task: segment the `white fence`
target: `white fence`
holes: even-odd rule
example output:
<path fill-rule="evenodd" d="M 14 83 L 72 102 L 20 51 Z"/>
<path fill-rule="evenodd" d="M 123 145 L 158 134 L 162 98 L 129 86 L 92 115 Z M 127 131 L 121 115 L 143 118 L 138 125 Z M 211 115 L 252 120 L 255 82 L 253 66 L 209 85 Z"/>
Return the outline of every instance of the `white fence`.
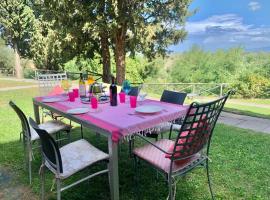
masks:
<path fill-rule="evenodd" d="M 208 95 L 215 96 L 221 96 L 224 94 L 224 90 L 229 86 L 229 83 L 145 83 L 144 85 L 146 89 L 149 93 L 160 94 L 161 94 L 164 89 L 188 93 L 189 98 L 190 97 L 197 96 L 210 96 Z"/>

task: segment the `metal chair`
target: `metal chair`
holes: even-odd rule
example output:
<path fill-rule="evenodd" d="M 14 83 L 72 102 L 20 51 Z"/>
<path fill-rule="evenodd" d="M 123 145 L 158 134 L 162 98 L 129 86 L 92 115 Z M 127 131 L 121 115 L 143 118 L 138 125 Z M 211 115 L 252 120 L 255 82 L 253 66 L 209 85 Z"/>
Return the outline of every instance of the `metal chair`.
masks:
<path fill-rule="evenodd" d="M 55 87 L 61 85 L 61 81 L 66 80 L 67 80 L 67 72 L 57 73 L 53 72 L 55 73 L 49 73 L 45 74 L 41 73 L 36 73 L 36 80 L 38 81 L 39 89 L 40 96 L 47 96 L 54 88 Z M 44 116 L 45 118 L 48 114 L 49 115 L 54 119 L 57 120 L 58 118 L 62 118 L 62 116 L 52 112 L 42 110 L 42 123 L 44 120 Z"/>
<path fill-rule="evenodd" d="M 49 94 L 53 89 L 55 87 L 61 85 L 61 81 L 66 80 L 67 80 L 67 72 L 56 73 L 54 72 L 55 73 L 50 73 L 44 74 L 40 73 L 36 73 L 36 79 L 38 80 L 39 86 L 39 91 L 41 96 L 45 96 Z M 52 119 L 57 120 L 60 118 L 64 118 L 62 116 L 56 113 L 42 109 L 42 122 L 44 121 L 44 117 L 49 116 L 47 115 L 51 116 Z M 83 128 L 80 124 L 81 138 L 83 138 Z M 71 120 L 70 122 L 70 127 L 71 125 Z"/>
<path fill-rule="evenodd" d="M 14 102 L 10 101 L 9 104 L 14 110 L 18 116 L 21 122 L 22 130 L 20 133 L 20 139 L 22 138 L 23 140 L 26 164 L 28 168 L 29 174 L 29 181 L 31 185 L 32 179 L 32 173 L 31 164 L 33 157 L 33 149 L 37 148 L 38 146 L 37 147 L 33 147 L 34 142 L 38 140 L 39 136 L 35 130 L 30 127 L 27 119 L 24 113 L 23 112 Z M 66 132 L 69 140 L 70 140 L 70 132 L 71 126 L 70 126 L 66 124 L 61 121 L 51 120 L 39 125 L 40 128 L 44 129 L 50 134 L 54 134 L 58 133 L 62 131 Z M 59 137 L 59 135 L 56 136 Z M 61 140 L 63 139 L 58 139 Z"/>
<path fill-rule="evenodd" d="M 183 105 L 184 102 L 187 95 L 187 93 L 178 92 L 174 91 L 164 90 L 161 97 L 160 101 L 170 103 L 181 105 Z"/>
<path fill-rule="evenodd" d="M 163 133 L 169 131 L 170 131 L 169 138 L 170 140 L 171 136 L 171 132 L 174 131 L 179 131 L 181 127 L 181 119 L 177 119 L 174 123 L 168 122 L 168 124 L 167 125 L 157 126 L 157 130 L 150 132 L 143 131 L 142 134 L 146 136 L 146 137 L 153 138 L 157 140 L 158 140 L 159 133 L 160 135 L 161 133 L 161 138 L 163 138 Z M 185 99 L 187 95 L 187 93 L 176 92 L 174 91 L 164 90 L 160 99 L 160 101 L 168 103 L 183 105 Z M 134 138 L 132 138 L 129 142 L 129 151 L 131 156 L 131 150 L 133 147 L 131 146 L 134 146 Z"/>
<path fill-rule="evenodd" d="M 128 94 L 128 95 L 133 96 L 138 96 L 139 92 L 139 87 L 138 86 L 135 86 L 131 87 L 131 89 Z M 122 88 L 121 91 L 122 92 L 124 92 Z"/>
<path fill-rule="evenodd" d="M 106 169 L 96 172 L 73 183 L 64 187 L 61 187 L 61 182 L 67 178 L 80 171 L 98 162 L 103 161 L 108 161 L 109 155 L 96 148 L 86 141 L 87 140 L 81 139 L 76 141 L 68 144 L 60 148 L 60 150 L 58 146 L 54 139 L 48 134 L 46 130 L 41 129 L 32 118 L 29 118 L 30 125 L 33 127 L 40 137 L 42 149 L 42 164 L 40 168 L 41 184 L 41 196 L 43 200 L 45 195 L 45 167 L 49 169 L 55 176 L 57 189 L 57 200 L 61 200 L 61 192 L 74 186 L 95 176 L 105 173 L 109 173 L 108 166 Z"/>
<path fill-rule="evenodd" d="M 61 73 L 49 74 L 39 74 L 35 75 L 37 76 L 36 78 L 38 81 L 39 87 L 39 91 L 41 96 L 45 96 L 49 94 L 55 86 L 60 85 L 62 80 L 67 80 L 67 73 L 65 72 Z"/>
<path fill-rule="evenodd" d="M 211 186 L 209 174 L 209 157 L 210 143 L 215 125 L 227 99 L 231 92 L 221 98 L 211 102 L 202 104 L 194 103 L 191 104 L 188 110 L 178 135 L 175 141 L 164 139 L 154 143 L 148 140 L 141 135 L 135 135 L 138 137 L 149 143 L 149 144 L 142 147 L 136 148 L 133 151 L 135 163 L 135 169 L 138 170 L 138 161 L 142 160 L 151 165 L 164 175 L 169 187 L 169 199 L 172 200 L 174 196 L 175 198 L 177 178 L 182 176 L 191 171 L 198 166 L 204 166 L 206 169 L 209 187 L 212 199 L 214 199 L 214 197 Z M 173 183 L 176 186 L 173 193 Z M 138 178 L 138 174 L 136 172 L 136 178 Z"/>
<path fill-rule="evenodd" d="M 183 105 L 184 102 L 187 95 L 187 93 L 178 92 L 166 90 L 164 90 L 160 99 L 161 102 L 172 103 L 172 104 Z M 170 131 L 169 138 L 170 140 L 171 136 L 171 132 L 174 130 L 175 131 L 179 131 L 181 127 L 181 119 L 177 119 L 174 123 L 169 123 L 167 124 L 169 125 L 160 127 L 160 129 L 161 130 L 153 132 L 144 134 L 148 137 L 158 139 L 158 135 L 161 134 L 162 139 L 163 137 L 163 133 L 169 131 Z"/>

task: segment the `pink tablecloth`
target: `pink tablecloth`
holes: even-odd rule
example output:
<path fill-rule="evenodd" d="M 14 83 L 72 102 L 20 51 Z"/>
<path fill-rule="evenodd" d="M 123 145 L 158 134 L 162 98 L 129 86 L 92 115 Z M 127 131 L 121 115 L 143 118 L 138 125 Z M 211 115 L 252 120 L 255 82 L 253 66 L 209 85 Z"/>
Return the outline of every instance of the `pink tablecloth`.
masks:
<path fill-rule="evenodd" d="M 183 106 L 152 100 L 146 100 L 142 102 L 137 106 L 146 105 L 156 105 L 161 106 L 164 108 L 161 112 L 154 114 L 139 114 L 131 115 L 135 113 L 135 108 L 130 108 L 129 101 L 123 104 L 118 102 L 118 106 L 112 107 L 109 103 L 103 104 L 99 104 L 97 110 L 92 109 L 90 105 L 81 103 L 78 97 L 75 102 L 64 101 L 60 102 L 50 103 L 43 103 L 58 110 L 64 112 L 71 108 L 86 107 L 90 108 L 90 112 L 83 114 L 79 115 L 75 115 L 78 119 L 85 120 L 101 128 L 106 130 L 112 134 L 113 141 L 117 141 L 125 137 L 130 135 L 150 128 L 162 123 L 174 120 L 180 117 L 184 116 L 187 110 L 188 106 Z M 37 97 L 36 100 L 42 102 L 42 97 Z"/>

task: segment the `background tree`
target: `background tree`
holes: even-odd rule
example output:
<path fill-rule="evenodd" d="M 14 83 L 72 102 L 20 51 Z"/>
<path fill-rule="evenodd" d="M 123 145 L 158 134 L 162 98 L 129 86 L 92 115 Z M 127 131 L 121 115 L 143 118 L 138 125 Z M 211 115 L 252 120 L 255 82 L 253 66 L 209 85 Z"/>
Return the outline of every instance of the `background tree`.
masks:
<path fill-rule="evenodd" d="M 96 53 L 100 54 L 100 61 L 103 65 L 103 82 L 109 82 L 111 73 L 110 52 L 106 14 L 105 1 L 79 1 L 75 0 L 67 1 L 62 0 L 60 1 L 50 1 L 48 0 L 40 3 L 42 16 L 40 22 L 44 23 L 45 20 L 50 25 L 50 29 L 57 35 L 56 41 L 61 40 L 59 48 L 56 48 L 62 58 L 61 62 L 58 62 L 58 65 L 63 66 L 63 63 L 76 58 L 78 63 L 81 63 L 80 59 L 94 59 Z M 50 36 L 47 31 L 42 31 L 40 35 L 45 38 Z M 37 38 L 37 42 L 41 40 Z M 46 46 L 48 43 L 44 42 Z M 36 46 L 39 48 L 40 44 Z"/>
<path fill-rule="evenodd" d="M 11 70 L 14 66 L 14 53 L 11 48 L 10 48 L 5 45 L 5 41 L 4 40 L 0 38 L 0 68 L 4 68 L 8 70 Z"/>
<path fill-rule="evenodd" d="M 127 52 L 131 52 L 134 56 L 134 52 L 140 52 L 150 59 L 158 55 L 166 55 L 168 46 L 177 43 L 185 38 L 186 34 L 183 26 L 187 16 L 189 15 L 188 10 L 191 0 L 166 0 L 162 1 L 158 0 L 149 1 L 129 0 L 112 0 L 108 2 L 108 7 L 112 7 L 110 15 L 111 20 L 111 25 L 110 29 L 113 46 L 116 65 L 117 81 L 120 85 L 125 78 L 126 66 L 125 60 Z"/>
<path fill-rule="evenodd" d="M 92 35 L 88 34 L 85 30 L 85 26 L 93 26 L 86 23 L 88 16 L 84 9 L 85 5 L 78 1 L 45 1 L 36 2 L 35 7 L 37 21 L 35 24 L 35 34 L 33 35 L 32 46 L 32 51 L 35 62 L 37 62 L 40 68 L 55 69 L 63 68 L 64 64 L 74 58 L 79 58 L 83 57 L 92 59 L 98 46 L 98 43 Z"/>
<path fill-rule="evenodd" d="M 29 2 L 25 0 L 0 0 L 0 29 L 1 35 L 4 39 L 7 45 L 11 46 L 14 50 L 15 56 L 15 69 L 17 78 L 23 78 L 23 71 L 20 59 L 25 56 L 29 55 L 29 48 L 30 36 L 33 30 L 33 23 L 35 18 Z"/>

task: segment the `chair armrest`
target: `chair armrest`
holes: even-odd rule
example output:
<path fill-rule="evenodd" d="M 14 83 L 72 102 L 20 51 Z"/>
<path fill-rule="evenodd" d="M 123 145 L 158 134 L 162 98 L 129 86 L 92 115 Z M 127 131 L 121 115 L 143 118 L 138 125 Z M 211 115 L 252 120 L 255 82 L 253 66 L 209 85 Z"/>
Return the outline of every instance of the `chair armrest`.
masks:
<path fill-rule="evenodd" d="M 169 152 L 168 152 L 164 150 L 158 146 L 156 145 L 152 142 L 141 135 L 139 134 L 134 134 L 139 137 L 150 144 L 164 153 L 171 155 L 174 154 Z"/>

